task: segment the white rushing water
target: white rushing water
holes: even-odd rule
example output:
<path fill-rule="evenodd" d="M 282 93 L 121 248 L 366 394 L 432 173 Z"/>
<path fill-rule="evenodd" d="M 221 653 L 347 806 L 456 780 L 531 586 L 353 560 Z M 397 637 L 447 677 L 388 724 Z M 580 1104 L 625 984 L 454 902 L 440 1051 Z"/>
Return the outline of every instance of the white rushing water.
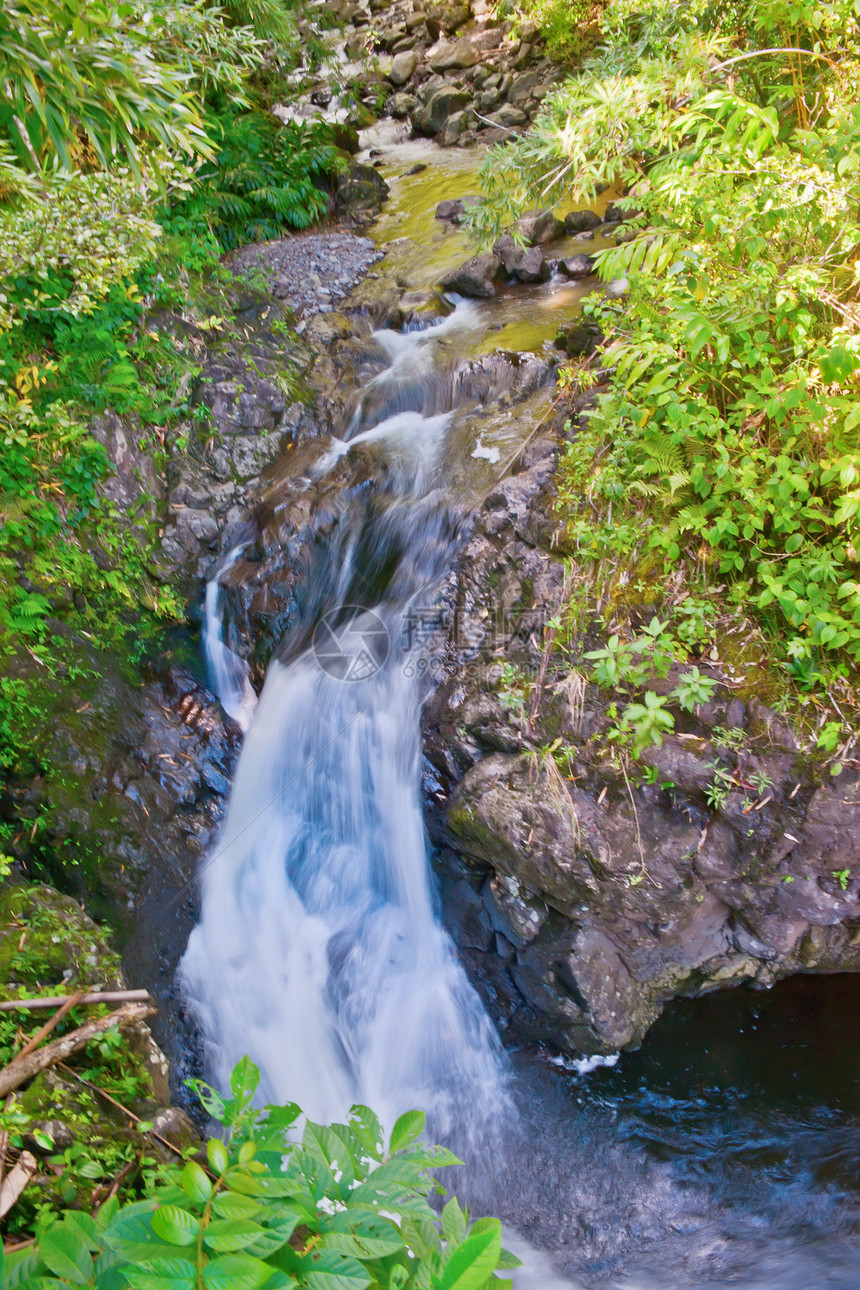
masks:
<path fill-rule="evenodd" d="M 222 579 L 241 555 L 242 545 L 231 550 L 217 572 L 206 584 L 203 642 L 213 688 L 226 712 L 238 723 L 243 730 L 247 731 L 257 704 L 257 696 L 253 688 L 247 663 L 226 644 L 223 611 Z"/>
<path fill-rule="evenodd" d="M 485 1123 L 505 1102 L 505 1077 L 500 1045 L 435 913 L 419 789 L 419 682 L 400 641 L 406 594 L 422 592 L 422 542 L 441 544 L 439 508 L 419 501 L 431 488 L 450 413 L 425 414 L 406 408 L 361 429 L 356 419 L 352 441 L 384 442 L 391 460 L 397 493 L 379 540 L 381 553 L 389 532 L 416 544 L 415 572 L 404 555 L 401 599 L 362 616 L 355 607 L 335 605 L 318 628 L 314 646 L 290 664 L 272 663 L 252 724 L 252 691 L 241 661 L 225 644 L 218 604 L 218 577 L 207 588 L 207 654 L 223 706 L 248 729 L 221 837 L 202 874 L 202 916 L 182 962 L 181 975 L 206 1039 L 210 1072 L 221 1082 L 245 1052 L 260 1066 L 265 1099 L 298 1102 L 314 1120 L 332 1120 L 358 1101 L 371 1105 L 388 1124 L 407 1108 L 426 1109 L 436 1133 Z M 422 404 L 422 380 L 434 377 L 427 332 L 378 336 L 392 363 L 373 382 L 384 411 L 395 388 L 397 400 Z M 344 566 L 333 579 L 344 596 L 353 548 L 350 536 L 330 554 Z M 349 446 L 337 440 L 319 468 L 328 469 Z M 436 330 L 442 335 L 455 327 L 450 318 Z M 469 305 L 459 311 L 459 323 L 471 318 Z M 343 522 L 360 526 L 365 513 Z M 219 578 L 239 555 L 232 551 Z"/>

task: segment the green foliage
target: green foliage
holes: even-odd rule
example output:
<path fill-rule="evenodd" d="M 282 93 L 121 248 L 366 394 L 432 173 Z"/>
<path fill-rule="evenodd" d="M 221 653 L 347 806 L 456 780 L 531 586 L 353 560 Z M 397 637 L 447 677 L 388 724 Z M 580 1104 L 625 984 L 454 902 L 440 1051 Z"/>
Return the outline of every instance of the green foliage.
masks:
<path fill-rule="evenodd" d="M 210 227 L 225 250 L 249 241 L 261 241 L 277 237 L 286 229 L 303 229 L 326 214 L 328 200 L 323 181 L 336 167 L 337 152 L 327 125 L 283 124 L 271 114 L 260 111 L 238 112 L 229 110 L 210 121 L 211 132 L 220 144 L 215 158 L 201 169 L 193 193 L 165 213 L 165 226 L 169 232 L 177 221 L 203 221 Z"/>
<path fill-rule="evenodd" d="M 815 661 L 827 655 L 860 661 L 860 413 L 856 410 L 860 347 L 856 260 L 860 231 L 860 38 L 854 1 L 682 6 L 616 2 L 605 13 L 606 45 L 583 73 L 547 100 L 534 129 L 508 147 L 493 150 L 482 177 L 489 201 L 472 215 L 477 234 L 490 237 L 524 208 L 547 198 L 589 200 L 607 182 L 629 191 L 629 239 L 597 256 L 600 276 L 629 282 L 623 308 L 607 300 L 592 307 L 605 334 L 610 386 L 562 462 L 566 542 L 585 559 L 646 549 L 659 572 L 685 563 L 711 583 L 721 582 L 788 637 L 783 658 L 800 683 L 813 686 L 822 676 Z"/>
<path fill-rule="evenodd" d="M 0 136 L 8 140 L 21 167 L 39 171 L 53 155 L 68 169 L 85 142 L 104 166 L 115 160 L 138 165 L 142 139 L 194 155 L 210 151 L 200 114 L 178 65 L 154 60 L 146 11 L 133 3 L 117 5 L 101 0 L 89 0 L 85 7 L 70 0 L 7 0 L 0 12 L 0 83 L 4 92 L 0 108 Z"/>
<path fill-rule="evenodd" d="M 515 18 L 515 28 L 525 20 L 537 24 L 550 55 L 560 60 L 572 61 L 583 53 L 593 41 L 596 23 L 601 7 L 601 0 L 519 0 L 515 3 L 505 0 L 497 6 L 500 16 Z"/>
<path fill-rule="evenodd" d="M 12 0 L 0 19 L 0 244 L 0 671 L 26 647 L 39 667 L 74 678 L 73 632 L 84 632 L 93 643 L 144 650 L 163 622 L 183 614 L 176 595 L 153 582 L 159 519 L 146 495 L 135 514 L 120 514 L 106 499 L 101 486 L 111 467 L 107 453 L 91 432 L 93 415 L 109 409 L 132 421 L 124 429 L 149 445 L 158 470 L 188 439 L 176 432 L 180 419 L 192 415 L 186 395 L 197 367 L 188 345 L 146 324 L 151 307 L 184 307 L 189 282 L 217 271 L 222 249 L 308 225 L 326 212 L 325 175 L 336 164 L 328 133 L 315 126 L 282 126 L 266 109 L 250 82 L 274 47 L 281 57 L 296 35 L 290 6 L 278 0 L 236 0 L 224 7 L 202 0 L 75 4 L 67 0 Z M 28 721 L 38 707 L 37 686 L 23 678 L 0 676 L 0 763 L 10 768 L 27 759 Z"/>
<path fill-rule="evenodd" d="M 627 705 L 617 726 L 610 731 L 609 738 L 624 743 L 630 742 L 634 758 L 639 758 L 648 747 L 661 746 L 664 734 L 674 731 L 674 717 L 667 710 L 667 699 L 650 691 L 645 691 L 642 703 L 632 703 Z"/>
<path fill-rule="evenodd" d="M 497 1268 L 514 1268 L 518 1261 L 501 1248 L 501 1223 L 488 1217 L 473 1222 L 453 1198 L 438 1217 L 426 1198 L 442 1189 L 428 1171 L 459 1162 L 448 1151 L 417 1142 L 425 1123 L 421 1113 L 409 1112 L 394 1124 L 387 1150 L 379 1121 L 368 1107 L 354 1106 L 346 1123 L 326 1126 L 305 1121 L 300 1138 L 296 1128 L 302 1114 L 297 1106 L 253 1108 L 259 1074 L 246 1057 L 234 1071 L 228 1099 L 200 1084 L 206 1109 L 214 1109 L 227 1130 L 223 1141 L 215 1136 L 207 1142 L 206 1165 L 196 1160 L 163 1168 L 152 1198 L 123 1206 L 111 1198 L 94 1214 L 74 1210 L 40 1230 L 35 1248 L 5 1255 L 4 1284 L 93 1286 L 101 1290 L 249 1290 L 305 1287 L 309 1290 L 485 1290 L 512 1285 L 494 1274 Z"/>

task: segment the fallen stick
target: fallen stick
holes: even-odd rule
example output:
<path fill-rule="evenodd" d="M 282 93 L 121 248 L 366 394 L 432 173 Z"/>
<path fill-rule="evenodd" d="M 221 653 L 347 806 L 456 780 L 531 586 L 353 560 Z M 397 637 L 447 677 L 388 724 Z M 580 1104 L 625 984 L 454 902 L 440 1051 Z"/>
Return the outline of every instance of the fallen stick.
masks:
<path fill-rule="evenodd" d="M 146 1002 L 150 999 L 149 992 L 143 989 L 108 992 L 96 992 L 85 994 L 78 998 L 74 995 L 54 996 L 50 997 L 0 1001 L 0 1011 L 12 1011 L 19 1009 L 35 1010 L 62 1006 L 72 999 L 76 999 L 76 1003 L 71 1006 L 105 1003 Z"/>
<path fill-rule="evenodd" d="M 4 1217 L 17 1201 L 37 1169 L 37 1160 L 31 1153 L 24 1151 L 6 1177 L 0 1187 L 0 1218 Z"/>
<path fill-rule="evenodd" d="M 37 1032 L 30 1039 L 13 1058 L 11 1062 L 17 1062 L 26 1057 L 40 1045 L 43 1039 L 54 1030 L 63 1018 L 83 997 L 83 992 L 78 992 L 77 994 L 69 997 L 45 1025 Z"/>
<path fill-rule="evenodd" d="M 0 1070 L 0 1097 L 5 1097 L 44 1069 L 64 1060 L 72 1054 L 84 1048 L 93 1038 L 114 1026 L 120 1027 L 146 1019 L 157 1011 L 154 1007 L 141 1003 L 128 1003 L 105 1017 L 94 1020 L 21 1059 L 17 1059 Z"/>

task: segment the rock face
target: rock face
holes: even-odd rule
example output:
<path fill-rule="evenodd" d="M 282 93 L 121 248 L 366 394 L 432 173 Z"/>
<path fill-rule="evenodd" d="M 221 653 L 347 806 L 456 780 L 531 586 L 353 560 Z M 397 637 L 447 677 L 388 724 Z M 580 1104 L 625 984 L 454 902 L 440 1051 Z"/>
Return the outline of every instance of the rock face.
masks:
<path fill-rule="evenodd" d="M 860 761 L 851 761 L 836 780 L 801 755 L 790 729 L 752 696 L 741 702 L 720 665 L 699 662 L 718 684 L 714 697 L 625 773 L 606 751 L 607 697 L 559 656 L 542 654 L 543 625 L 557 612 L 564 577 L 548 516 L 557 442 L 549 435 L 531 442 L 515 474 L 503 480 L 485 501 L 448 592 L 458 615 L 449 668 L 425 708 L 426 787 L 431 831 L 439 847 L 444 907 L 465 962 L 496 1021 L 514 1042 L 541 1040 L 573 1052 L 607 1053 L 638 1044 L 669 999 L 745 983 L 765 987 L 794 972 L 860 970 Z M 527 678 L 545 674 L 537 700 L 507 690 L 499 659 Z M 545 750 L 558 740 L 571 750 L 563 770 Z M 709 792 L 719 773 L 728 790 L 715 810 Z M 730 743 L 714 738 L 721 728 L 734 730 Z M 668 692 L 677 681 L 676 671 L 663 683 Z"/>

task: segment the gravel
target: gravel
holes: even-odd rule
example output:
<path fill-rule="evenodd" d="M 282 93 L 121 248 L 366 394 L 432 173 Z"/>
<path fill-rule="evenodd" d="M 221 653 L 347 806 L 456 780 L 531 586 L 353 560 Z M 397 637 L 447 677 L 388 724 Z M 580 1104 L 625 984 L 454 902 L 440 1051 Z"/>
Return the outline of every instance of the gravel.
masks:
<path fill-rule="evenodd" d="M 372 265 L 382 258 L 382 254 L 370 239 L 345 232 L 319 234 L 297 234 L 275 241 L 242 247 L 230 257 L 228 264 L 233 271 L 268 290 L 299 318 L 308 319 L 315 314 L 329 312 L 345 297 L 364 276 Z"/>

